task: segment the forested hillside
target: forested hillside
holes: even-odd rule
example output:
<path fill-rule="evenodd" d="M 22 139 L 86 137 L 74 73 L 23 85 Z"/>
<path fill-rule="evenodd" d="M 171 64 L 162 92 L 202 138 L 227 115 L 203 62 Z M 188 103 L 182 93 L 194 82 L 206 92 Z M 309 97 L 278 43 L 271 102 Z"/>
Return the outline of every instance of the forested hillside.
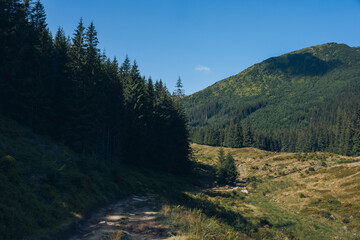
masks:
<path fill-rule="evenodd" d="M 110 161 L 121 161 L 137 165 L 183 172 L 186 167 L 189 150 L 185 117 L 178 97 L 170 95 L 166 87 L 161 81 L 154 82 L 141 76 L 136 62 L 131 63 L 127 56 L 120 66 L 116 58 L 110 59 L 98 49 L 97 33 L 93 23 L 86 27 L 81 19 L 71 38 L 67 37 L 61 27 L 53 37 L 47 28 L 45 11 L 40 2 L 13 0 L 1 1 L 0 10 L 0 42 L 0 113 L 15 120 L 41 134 L 50 136 L 57 141 L 69 146 L 79 153 L 96 154 Z"/>
<path fill-rule="evenodd" d="M 175 94 L 171 95 L 161 80 L 153 82 L 151 78 L 146 78 L 140 74 L 137 62 L 132 63 L 128 57 L 120 64 L 116 58 L 110 60 L 98 47 L 97 32 L 93 23 L 85 27 L 82 18 L 71 37 L 67 36 L 60 27 L 54 35 L 48 30 L 44 8 L 40 1 L 0 0 L 0 7 L 0 213 L 0 239 L 22 239 L 46 237 L 53 239 L 52 234 L 66 231 L 71 224 L 81 220 L 90 209 L 113 200 L 124 194 L 147 192 L 164 191 L 181 177 L 166 173 L 189 173 L 189 152 L 188 133 L 185 114 L 180 101 L 181 97 Z"/>
<path fill-rule="evenodd" d="M 218 82 L 203 90 L 185 98 L 185 106 L 192 129 L 192 141 L 199 143 L 236 147 L 243 146 L 255 146 L 263 149 L 277 151 L 332 151 L 347 155 L 359 153 L 358 137 L 359 133 L 358 123 L 359 117 L 358 111 L 360 100 L 360 47 L 350 47 L 344 44 L 329 43 L 303 49 L 280 56 L 271 58 L 252 66 L 240 73 Z"/>

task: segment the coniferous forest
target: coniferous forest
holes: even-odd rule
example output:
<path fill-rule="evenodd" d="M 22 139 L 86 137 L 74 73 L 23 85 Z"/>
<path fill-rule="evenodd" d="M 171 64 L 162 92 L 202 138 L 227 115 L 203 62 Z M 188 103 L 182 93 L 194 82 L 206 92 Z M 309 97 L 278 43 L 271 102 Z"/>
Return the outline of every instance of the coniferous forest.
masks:
<path fill-rule="evenodd" d="M 181 172 L 187 170 L 189 149 L 186 120 L 179 96 L 171 95 L 161 80 L 154 81 L 141 75 L 137 63 L 126 57 L 121 64 L 116 58 L 110 60 L 98 47 L 99 42 L 93 21 L 89 26 L 85 26 L 81 18 L 71 37 L 67 36 L 61 27 L 54 35 L 48 30 L 44 8 L 40 1 L 3 0 L 0 5 L 0 113 L 5 116 L 33 129 L 37 133 L 48 136 L 70 147 L 79 153 L 94 154 L 102 157 L 108 161 L 117 161 L 150 168 Z"/>
<path fill-rule="evenodd" d="M 331 101 L 324 105 L 319 115 L 315 115 L 308 127 L 301 129 L 270 129 L 266 130 L 258 129 L 254 130 L 251 126 L 251 117 L 246 118 L 245 123 L 240 120 L 242 118 L 236 118 L 223 127 L 213 126 L 208 126 L 191 129 L 191 139 L 196 143 L 214 146 L 223 146 L 235 148 L 248 147 L 253 147 L 269 151 L 282 152 L 331 152 L 349 156 L 360 156 L 360 130 L 359 99 L 355 97 L 351 98 L 337 102 Z"/>

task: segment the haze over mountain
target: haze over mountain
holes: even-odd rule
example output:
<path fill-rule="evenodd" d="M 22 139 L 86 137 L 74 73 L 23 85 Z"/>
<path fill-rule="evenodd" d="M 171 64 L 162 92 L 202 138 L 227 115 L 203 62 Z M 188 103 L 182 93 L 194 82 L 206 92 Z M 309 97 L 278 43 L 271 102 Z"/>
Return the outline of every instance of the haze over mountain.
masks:
<path fill-rule="evenodd" d="M 351 97 L 357 94 L 360 84 L 360 47 L 350 47 L 344 44 L 327 43 L 322 45 L 313 46 L 276 57 L 273 57 L 254 65 L 235 75 L 220 81 L 205 89 L 185 98 L 184 102 L 191 126 L 198 127 L 207 125 L 216 126 L 226 126 L 230 120 L 238 117 L 243 119 L 250 115 L 253 128 L 258 129 L 301 128 L 309 125 L 311 113 L 320 109 L 322 105 L 331 100 Z"/>

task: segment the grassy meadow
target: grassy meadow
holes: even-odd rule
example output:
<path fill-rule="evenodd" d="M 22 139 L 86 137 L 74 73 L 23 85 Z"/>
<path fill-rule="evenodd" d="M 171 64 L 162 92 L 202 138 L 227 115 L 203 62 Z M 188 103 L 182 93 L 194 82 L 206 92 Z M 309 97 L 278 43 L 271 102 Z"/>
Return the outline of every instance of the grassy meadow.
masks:
<path fill-rule="evenodd" d="M 231 152 L 235 158 L 241 178 L 247 182 L 248 194 L 241 192 L 241 188 L 234 188 L 223 186 L 217 186 L 193 192 L 186 192 L 175 202 L 167 204 L 162 208 L 162 217 L 164 222 L 173 227 L 178 235 L 185 236 L 185 239 L 360 239 L 360 158 L 346 157 L 329 153 L 274 153 L 251 148 L 234 149 L 224 148 L 225 152 Z M 211 166 L 215 165 L 219 148 L 193 144 L 194 160 L 209 168 L 201 168 L 211 176 Z"/>

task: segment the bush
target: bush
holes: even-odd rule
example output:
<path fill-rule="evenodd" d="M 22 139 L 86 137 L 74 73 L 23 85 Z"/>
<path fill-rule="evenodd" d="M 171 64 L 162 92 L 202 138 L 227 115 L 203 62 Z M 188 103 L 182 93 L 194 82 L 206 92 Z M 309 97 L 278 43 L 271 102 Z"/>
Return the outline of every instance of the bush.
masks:
<path fill-rule="evenodd" d="M 300 193 L 299 196 L 301 198 L 306 198 L 306 196 L 302 193 Z"/>

